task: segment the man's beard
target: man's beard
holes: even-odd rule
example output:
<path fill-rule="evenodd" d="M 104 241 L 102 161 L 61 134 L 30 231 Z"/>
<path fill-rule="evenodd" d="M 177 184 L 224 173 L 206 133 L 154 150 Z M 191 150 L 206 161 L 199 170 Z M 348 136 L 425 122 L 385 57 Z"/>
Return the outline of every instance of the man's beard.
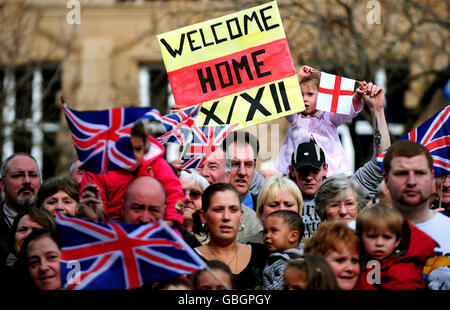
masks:
<path fill-rule="evenodd" d="M 404 206 L 412 209 L 413 208 L 419 207 L 423 205 L 423 203 L 428 202 L 426 201 L 430 200 L 430 197 L 428 197 L 428 198 L 423 195 L 421 195 L 415 199 L 413 200 L 403 196 L 402 194 L 398 199 L 399 202 Z"/>
<path fill-rule="evenodd" d="M 35 195 L 31 195 L 33 196 L 25 197 L 20 197 L 22 196 L 17 197 L 16 204 L 16 209 L 21 211 L 25 211 L 34 206 L 36 199 Z"/>
<path fill-rule="evenodd" d="M 25 185 L 21 190 L 20 188 L 19 193 L 16 199 L 15 198 L 14 206 L 10 206 L 14 208 L 19 212 L 22 211 L 26 211 L 31 207 L 33 207 L 36 201 L 36 195 L 34 190 L 30 185 Z M 22 196 L 21 194 L 24 190 L 28 190 L 32 191 L 32 195 L 26 196 Z M 8 185 L 9 184 L 5 183 L 5 195 L 8 191 Z"/>

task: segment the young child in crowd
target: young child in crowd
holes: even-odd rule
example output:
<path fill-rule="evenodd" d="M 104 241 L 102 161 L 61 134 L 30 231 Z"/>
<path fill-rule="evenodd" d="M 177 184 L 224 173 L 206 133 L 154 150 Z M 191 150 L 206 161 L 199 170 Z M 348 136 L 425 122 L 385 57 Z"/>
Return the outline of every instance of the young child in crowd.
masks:
<path fill-rule="evenodd" d="M 426 284 L 422 275 L 423 268 L 428 258 L 433 256 L 436 244 L 434 240 L 403 218 L 398 211 L 386 205 L 380 204 L 375 204 L 361 210 L 358 215 L 356 227 L 357 232 L 361 239 L 363 244 L 362 255 L 362 272 L 358 283 L 354 289 L 372 290 L 379 289 L 396 290 L 425 289 Z M 378 267 L 377 263 L 371 265 L 371 260 L 375 260 L 379 262 L 379 274 L 373 269 Z"/>
<path fill-rule="evenodd" d="M 193 273 L 190 276 L 192 280 L 194 290 L 224 290 L 228 289 L 233 290 L 235 289 L 235 284 L 233 279 L 233 275 L 228 265 L 218 260 L 210 260 L 205 263 L 215 275 L 214 277 L 207 269 L 200 270 Z"/>
<path fill-rule="evenodd" d="M 135 166 L 127 170 L 111 170 L 106 173 L 97 175 L 89 172 L 84 173 L 80 188 L 80 194 L 85 186 L 90 183 L 96 184 L 99 188 L 99 192 L 103 205 L 107 220 L 120 219 L 123 206 L 123 199 L 128 186 L 135 178 L 142 176 L 151 176 L 160 181 L 164 188 L 166 195 L 166 206 L 164 219 L 170 226 L 175 227 L 183 224 L 183 210 L 185 198 L 180 181 L 172 169 L 164 158 L 164 147 L 157 140 L 147 133 L 143 122 L 139 121 L 133 127 L 131 133 L 131 142 L 135 158 L 137 162 Z"/>
<path fill-rule="evenodd" d="M 350 115 L 340 114 L 316 110 L 318 93 L 320 82 L 320 76 L 313 67 L 306 66 L 302 66 L 297 74 L 305 107 L 304 111 L 286 116 L 286 120 L 291 124 L 281 147 L 277 161 L 277 169 L 285 175 L 289 175 L 289 166 L 291 162 L 293 152 L 298 144 L 313 140 L 323 149 L 328 166 L 327 176 L 350 172 L 351 168 L 349 160 L 345 154 L 339 138 L 337 128 L 342 124 L 354 118 L 363 108 L 362 95 L 364 91 L 365 84 L 357 88 L 353 97 L 353 103 Z"/>
<path fill-rule="evenodd" d="M 303 253 L 299 248 L 299 244 L 304 232 L 304 225 L 299 214 L 293 211 L 285 210 L 277 210 L 269 215 L 264 221 L 263 240 L 265 246 L 271 253 L 268 258 L 263 273 L 263 290 L 281 290 L 283 287 L 283 275 L 287 260 L 299 257 Z"/>
<path fill-rule="evenodd" d="M 336 278 L 331 268 L 325 259 L 321 256 L 305 253 L 302 257 L 288 261 L 284 273 L 284 289 L 291 290 L 339 290 L 339 287 L 337 283 Z"/>
<path fill-rule="evenodd" d="M 153 285 L 151 289 L 151 290 L 155 291 L 162 290 L 192 290 L 193 286 L 191 282 L 187 277 L 183 276 L 179 276 L 179 277 L 174 278 L 155 283 Z"/>

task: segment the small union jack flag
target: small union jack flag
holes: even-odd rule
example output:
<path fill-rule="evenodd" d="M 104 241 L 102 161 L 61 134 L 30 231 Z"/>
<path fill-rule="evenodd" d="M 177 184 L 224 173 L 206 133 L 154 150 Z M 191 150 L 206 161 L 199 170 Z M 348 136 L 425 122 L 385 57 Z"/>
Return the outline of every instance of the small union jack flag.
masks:
<path fill-rule="evenodd" d="M 63 290 L 109 290 L 138 288 L 144 285 L 192 273 L 205 267 L 204 261 L 163 221 L 152 224 L 141 225 L 121 223 L 113 224 L 102 224 L 86 221 L 57 212 L 56 219 L 62 242 L 61 265 L 61 276 Z"/>
<path fill-rule="evenodd" d="M 421 125 L 399 139 L 400 140 L 409 140 L 421 143 L 423 145 L 429 150 L 433 158 L 433 164 L 436 178 L 438 176 L 450 174 L 450 105 L 449 105 L 437 113 Z M 386 151 L 385 151 L 376 158 L 383 172 L 383 161 Z"/>
<path fill-rule="evenodd" d="M 232 125 L 216 126 L 192 126 L 192 132 L 193 136 L 190 144 L 187 149 L 184 159 L 183 163 L 179 169 L 193 169 L 198 167 L 205 161 L 207 156 L 216 150 L 216 149 L 221 147 L 222 142 L 226 137 L 233 129 L 237 124 Z"/>
<path fill-rule="evenodd" d="M 80 168 L 97 174 L 110 170 L 127 169 L 133 167 L 136 163 L 131 143 L 130 133 L 133 125 L 140 119 L 153 119 L 160 120 L 161 116 L 158 110 L 153 108 L 134 107 L 122 108 L 114 108 L 109 110 L 89 111 L 77 111 L 69 109 L 64 102 L 62 108 L 65 114 L 68 125 L 70 129 L 75 148 L 81 163 Z"/>
<path fill-rule="evenodd" d="M 202 104 L 199 104 L 194 106 L 180 111 L 175 113 L 164 116 L 161 119 L 162 124 L 166 127 L 166 133 L 162 135 L 157 138 L 161 143 L 166 143 L 170 142 L 177 143 L 183 145 L 187 145 L 187 140 L 195 121 L 197 115 Z"/>

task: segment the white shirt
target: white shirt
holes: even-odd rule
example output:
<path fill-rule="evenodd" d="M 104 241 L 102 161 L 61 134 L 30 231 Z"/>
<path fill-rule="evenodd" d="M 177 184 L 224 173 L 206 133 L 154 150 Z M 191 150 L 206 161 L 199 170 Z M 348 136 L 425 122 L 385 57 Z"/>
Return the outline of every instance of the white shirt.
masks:
<path fill-rule="evenodd" d="M 11 228 L 13 222 L 18 213 L 12 209 L 6 206 L 6 204 L 4 204 L 3 207 L 3 211 L 5 215 L 5 218 L 9 227 Z"/>
<path fill-rule="evenodd" d="M 435 249 L 436 255 L 439 256 L 450 256 L 450 218 L 440 213 L 436 213 L 431 219 L 425 222 L 416 225 L 416 227 L 423 231 L 437 242 L 438 244 Z"/>

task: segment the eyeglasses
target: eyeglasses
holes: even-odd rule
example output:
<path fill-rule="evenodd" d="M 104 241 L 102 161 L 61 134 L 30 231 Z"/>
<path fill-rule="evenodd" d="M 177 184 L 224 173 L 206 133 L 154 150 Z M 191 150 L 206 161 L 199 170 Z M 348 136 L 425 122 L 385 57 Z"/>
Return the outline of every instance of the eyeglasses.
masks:
<path fill-rule="evenodd" d="M 338 213 L 340 209 L 342 206 L 346 208 L 348 212 L 349 211 L 352 211 L 358 207 L 358 203 L 355 201 L 346 201 L 348 202 L 343 202 L 333 203 L 325 208 L 328 209 L 329 212 L 334 213 Z"/>
<path fill-rule="evenodd" d="M 183 190 L 183 191 L 185 195 L 188 194 L 190 198 L 190 199 L 195 200 L 200 198 L 202 194 L 200 191 L 194 191 L 196 190 L 191 191 L 187 191 Z"/>
<path fill-rule="evenodd" d="M 255 168 L 255 162 L 253 161 L 240 162 L 238 161 L 231 161 L 231 171 L 235 172 L 235 171 L 239 170 L 242 164 L 244 165 L 244 167 L 247 171 L 251 169 Z"/>
<path fill-rule="evenodd" d="M 450 174 L 446 175 L 443 175 L 440 177 L 442 182 L 445 182 L 447 178 L 450 178 Z"/>

